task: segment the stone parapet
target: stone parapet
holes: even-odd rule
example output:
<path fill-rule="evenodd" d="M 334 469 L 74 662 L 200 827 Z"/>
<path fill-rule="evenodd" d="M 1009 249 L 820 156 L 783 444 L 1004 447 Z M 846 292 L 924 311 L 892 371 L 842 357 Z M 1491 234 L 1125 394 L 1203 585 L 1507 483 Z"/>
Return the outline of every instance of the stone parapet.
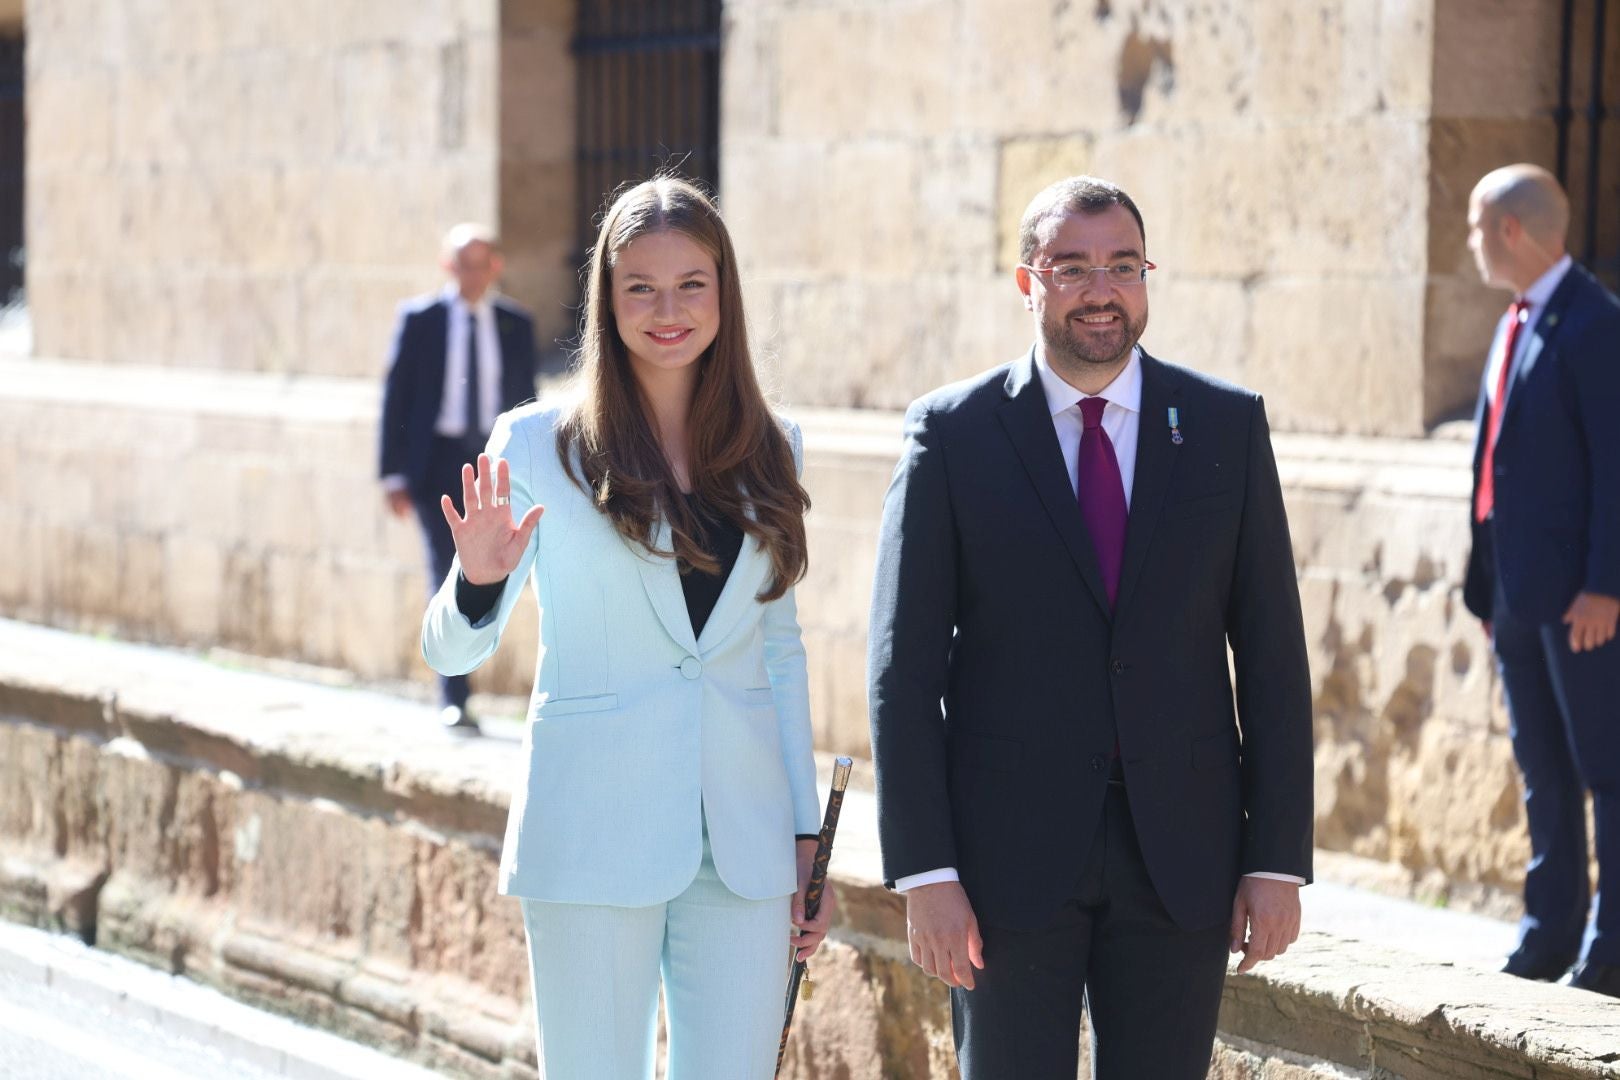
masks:
<path fill-rule="evenodd" d="M 453 740 L 437 729 L 427 708 L 376 695 L 227 670 L 181 654 L 94 640 L 18 623 L 0 622 L 0 916 L 73 932 L 99 945 L 465 1078 L 514 1080 L 534 1071 L 525 950 L 516 904 L 495 895 L 494 874 L 516 732 L 503 729 L 482 740 Z M 1212 1076 L 1227 1080 L 1615 1078 L 1620 1021 L 1607 999 L 1437 962 L 1321 932 L 1310 932 L 1283 958 L 1228 982 Z M 833 868 L 841 910 L 825 953 L 812 964 L 819 993 L 800 1007 L 786 1077 L 954 1078 L 945 994 L 906 959 L 903 905 L 879 883 L 872 796 L 858 787 L 849 794 Z"/>
<path fill-rule="evenodd" d="M 427 673 L 416 644 L 426 585 L 416 525 L 387 517 L 372 474 L 378 387 L 371 382 L 0 359 L 0 548 L 0 614 L 71 629 L 316 665 L 362 681 L 404 681 L 425 694 Z M 1459 904 L 1511 912 L 1527 853 L 1519 792 L 1487 640 L 1461 604 L 1469 481 L 1468 424 L 1418 440 L 1276 435 L 1311 650 L 1317 726 L 1318 837 L 1323 846 L 1392 864 L 1408 877 L 1411 890 Z M 901 445 L 899 415 L 869 410 L 794 409 L 806 436 L 811 572 L 797 593 L 810 664 L 813 719 L 820 750 L 867 755 L 865 688 L 866 624 L 881 501 Z M 473 677 L 479 692 L 526 696 L 536 647 L 534 607 L 523 602 L 497 655 Z"/>

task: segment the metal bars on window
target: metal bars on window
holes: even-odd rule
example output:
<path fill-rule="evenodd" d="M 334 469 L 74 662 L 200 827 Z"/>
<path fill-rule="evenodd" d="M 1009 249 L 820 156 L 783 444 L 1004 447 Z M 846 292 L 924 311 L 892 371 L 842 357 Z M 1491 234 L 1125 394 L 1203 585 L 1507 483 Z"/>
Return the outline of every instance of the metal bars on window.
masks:
<path fill-rule="evenodd" d="M 574 49 L 578 83 L 577 142 L 577 253 L 581 264 L 592 243 L 609 195 L 622 185 L 648 178 L 662 168 L 700 183 L 712 192 L 718 191 L 719 77 L 721 33 L 721 0 L 580 0 Z"/>
<path fill-rule="evenodd" d="M 24 140 L 25 124 L 24 101 L 24 40 L 21 36 L 0 37 L 0 307 L 20 299 L 24 282 Z"/>
<path fill-rule="evenodd" d="M 1607 0 L 1563 0 L 1560 44 L 1559 97 L 1554 113 L 1557 134 L 1556 173 L 1571 195 L 1574 211 L 1569 240 L 1571 252 L 1613 287 L 1620 285 L 1620 133 L 1615 130 L 1612 86 L 1620 81 L 1620 21 L 1612 17 Z"/>

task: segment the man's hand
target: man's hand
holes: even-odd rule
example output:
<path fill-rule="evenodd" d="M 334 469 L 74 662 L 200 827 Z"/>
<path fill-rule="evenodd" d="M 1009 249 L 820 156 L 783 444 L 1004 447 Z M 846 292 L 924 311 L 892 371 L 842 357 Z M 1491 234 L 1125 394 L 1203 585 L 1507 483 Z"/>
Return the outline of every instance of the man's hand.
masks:
<path fill-rule="evenodd" d="M 1246 954 L 1235 971 L 1241 974 L 1250 970 L 1260 962 L 1281 955 L 1299 937 L 1301 914 L 1298 885 L 1287 881 L 1246 876 L 1241 879 L 1235 899 L 1230 929 L 1231 952 Z"/>
<path fill-rule="evenodd" d="M 1592 592 L 1580 592 L 1562 618 L 1569 627 L 1569 644 L 1572 651 L 1578 653 L 1599 648 L 1615 638 L 1617 621 L 1620 616 L 1620 599 Z"/>
<path fill-rule="evenodd" d="M 396 518 L 404 518 L 412 512 L 413 506 L 409 490 L 400 488 L 385 490 L 385 501 L 388 509 Z"/>
<path fill-rule="evenodd" d="M 970 990 L 974 988 L 973 970 L 984 968 L 983 947 L 975 915 L 960 882 L 939 882 L 913 888 L 904 893 L 907 908 L 908 936 L 911 958 L 927 973 L 950 985 Z"/>

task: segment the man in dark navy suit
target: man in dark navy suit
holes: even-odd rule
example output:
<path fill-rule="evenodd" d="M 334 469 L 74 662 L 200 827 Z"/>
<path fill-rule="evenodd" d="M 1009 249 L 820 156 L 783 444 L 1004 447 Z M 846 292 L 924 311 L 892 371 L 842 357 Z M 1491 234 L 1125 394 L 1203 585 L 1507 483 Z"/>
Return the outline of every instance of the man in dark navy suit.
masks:
<path fill-rule="evenodd" d="M 534 397 L 535 361 L 532 318 L 520 308 L 492 291 L 503 267 L 499 244 L 491 229 L 465 223 L 452 229 L 445 238 L 441 262 L 450 280 L 441 292 L 406 302 L 399 312 L 384 389 L 380 438 L 380 473 L 388 507 L 399 518 L 416 513 L 427 547 L 430 596 L 449 573 L 455 547 L 439 501 L 447 493 L 461 512 L 461 469 L 483 450 L 496 416 Z M 467 676 L 439 676 L 441 717 L 447 728 L 475 734 L 479 727 L 467 710 Z"/>
<path fill-rule="evenodd" d="M 1615 641 L 1620 598 L 1620 301 L 1564 252 L 1570 207 L 1553 175 L 1533 165 L 1513 165 L 1486 174 L 1470 196 L 1469 243 L 1485 283 L 1512 291 L 1515 299 L 1497 326 L 1478 399 L 1472 511 L 1473 540 L 1464 599 L 1491 635 L 1511 721 L 1512 746 L 1522 772 L 1532 856 L 1527 872 L 1520 942 L 1503 970 L 1528 979 L 1555 980 L 1580 959 L 1590 903 L 1584 796 L 1593 797 L 1600 888 L 1591 941 L 1571 982 L 1584 988 L 1620 998 L 1620 647 Z"/>
<path fill-rule="evenodd" d="M 1098 1080 L 1202 1080 L 1208 1070 L 1229 951 L 1245 953 L 1239 971 L 1284 951 L 1300 930 L 1299 888 L 1311 877 L 1313 806 L 1311 691 L 1292 550 L 1264 408 L 1257 395 L 1151 357 L 1137 345 L 1148 315 L 1145 226 L 1131 197 L 1109 182 L 1078 176 L 1037 195 L 1022 219 L 1016 282 L 1037 331 L 1033 349 L 1009 364 L 920 398 L 906 414 L 906 444 L 884 506 L 870 636 L 870 703 L 885 878 L 905 894 L 912 959 L 951 986 L 955 1044 L 964 1080 L 1074 1080 L 1082 1007 L 1089 1010 Z"/>

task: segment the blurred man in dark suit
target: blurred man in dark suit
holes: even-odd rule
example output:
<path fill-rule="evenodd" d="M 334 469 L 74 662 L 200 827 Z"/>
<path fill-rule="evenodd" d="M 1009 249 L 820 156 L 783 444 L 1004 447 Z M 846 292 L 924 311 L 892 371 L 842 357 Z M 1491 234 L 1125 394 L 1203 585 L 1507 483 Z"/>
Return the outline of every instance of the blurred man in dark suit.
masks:
<path fill-rule="evenodd" d="M 1590 903 L 1584 800 L 1593 794 L 1600 890 L 1591 942 L 1573 984 L 1620 998 L 1620 646 L 1614 642 L 1620 609 L 1620 437 L 1612 426 L 1620 414 L 1620 301 L 1565 253 L 1569 203 L 1554 176 L 1535 165 L 1512 165 L 1486 175 L 1471 194 L 1469 243 L 1485 283 L 1511 291 L 1515 299 L 1498 323 L 1478 398 L 1472 512 L 1473 544 L 1466 579 L 1465 602 L 1490 631 L 1512 723 L 1512 745 L 1523 776 L 1531 845 L 1520 943 L 1503 970 L 1530 979 L 1555 980 L 1579 959 Z"/>
<path fill-rule="evenodd" d="M 430 596 L 449 573 L 455 549 L 439 500 L 448 493 L 462 511 L 461 469 L 483 450 L 496 416 L 534 397 L 535 361 L 532 319 L 525 311 L 493 291 L 503 266 L 499 242 L 491 230 L 473 223 L 453 227 L 444 239 L 441 263 L 450 280 L 440 292 L 405 302 L 399 313 L 384 389 L 380 438 L 380 474 L 388 508 L 398 517 L 416 514 L 427 548 Z M 458 732 L 477 733 L 478 725 L 467 709 L 467 676 L 439 676 L 441 718 L 446 726 Z"/>

